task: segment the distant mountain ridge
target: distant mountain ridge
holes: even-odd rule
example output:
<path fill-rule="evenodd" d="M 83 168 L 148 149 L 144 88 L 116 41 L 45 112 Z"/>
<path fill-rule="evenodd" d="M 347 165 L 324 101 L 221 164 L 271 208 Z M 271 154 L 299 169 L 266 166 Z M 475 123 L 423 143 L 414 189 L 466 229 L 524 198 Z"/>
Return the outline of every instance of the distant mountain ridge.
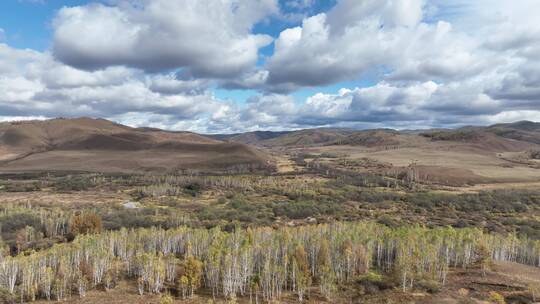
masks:
<path fill-rule="evenodd" d="M 332 128 L 320 128 L 278 132 L 266 131 L 260 131 L 232 134 L 224 134 L 210 135 L 211 138 L 222 140 L 266 147 L 283 147 L 329 145 L 352 145 L 375 146 L 388 146 L 397 145 L 418 135 L 430 138 L 429 134 L 434 134 L 433 140 L 454 140 L 458 141 L 489 138 L 493 141 L 515 140 L 535 144 L 540 144 L 540 122 L 520 121 L 519 122 L 481 127 L 466 127 L 455 129 L 437 129 L 399 131 L 392 129 L 382 129 L 360 130 Z M 512 141 L 505 143 L 511 145 Z"/>
<path fill-rule="evenodd" d="M 391 149 L 411 146 L 422 147 L 430 142 L 447 141 L 478 151 L 493 152 L 538 151 L 540 143 L 540 123 L 527 121 L 481 127 L 466 127 L 455 129 L 437 129 L 418 131 L 399 131 L 391 129 L 358 130 L 334 128 L 324 128 L 277 132 L 269 131 L 260 131 L 232 134 L 203 135 L 191 132 L 169 131 L 153 128 L 134 128 L 115 123 L 104 119 L 78 118 L 74 119 L 55 119 L 43 121 L 31 121 L 0 123 L 0 171 L 71 170 L 79 171 L 136 172 L 154 171 L 165 172 L 184 170 L 229 170 L 233 168 L 251 169 L 272 167 L 272 158 L 264 151 L 269 148 L 278 148 L 282 149 L 339 145 L 348 145 L 379 149 Z"/>
<path fill-rule="evenodd" d="M 219 140 L 225 140 L 235 142 L 239 142 L 247 144 L 253 144 L 264 140 L 268 140 L 277 137 L 290 133 L 292 131 L 254 131 L 252 132 L 239 133 L 231 134 L 227 134 L 207 135 L 210 137 Z"/>

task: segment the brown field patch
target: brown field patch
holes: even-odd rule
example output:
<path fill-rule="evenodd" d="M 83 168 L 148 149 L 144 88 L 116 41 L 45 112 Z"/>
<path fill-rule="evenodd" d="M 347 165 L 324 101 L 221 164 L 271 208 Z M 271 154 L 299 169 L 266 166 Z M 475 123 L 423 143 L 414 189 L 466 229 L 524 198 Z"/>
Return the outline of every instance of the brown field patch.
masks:
<path fill-rule="evenodd" d="M 540 181 L 540 169 L 526 165 L 513 163 L 499 157 L 496 153 L 479 151 L 466 146 L 444 143 L 435 143 L 427 146 L 417 147 L 409 147 L 386 149 L 369 149 L 364 147 L 348 146 L 330 146 L 310 148 L 304 150 L 314 153 L 338 153 L 345 154 L 347 159 L 356 160 L 368 158 L 397 167 L 406 167 L 414 163 L 425 171 L 425 174 L 430 175 L 437 181 L 447 180 L 452 181 L 459 180 L 465 183 L 469 182 L 476 183 L 498 183 L 502 182 L 509 183 L 533 182 Z"/>

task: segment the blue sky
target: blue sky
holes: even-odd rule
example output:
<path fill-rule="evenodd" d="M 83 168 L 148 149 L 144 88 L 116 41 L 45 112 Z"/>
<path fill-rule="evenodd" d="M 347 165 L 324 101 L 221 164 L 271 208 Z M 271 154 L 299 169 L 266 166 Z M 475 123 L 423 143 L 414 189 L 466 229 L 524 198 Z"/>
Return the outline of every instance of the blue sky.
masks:
<path fill-rule="evenodd" d="M 526 119 L 539 121 L 540 97 L 540 26 L 535 16 L 540 4 L 533 0 L 521 0 L 512 5 L 503 0 L 447 0 L 226 0 L 218 2 L 210 0 L 105 0 L 101 1 L 21 0 L 0 1 L 0 120 L 43 119 L 61 116 L 82 116 L 101 117 L 136 126 L 146 125 L 170 129 L 184 129 L 207 133 L 259 130 L 279 130 L 336 126 L 359 128 L 385 127 L 402 128 L 421 128 L 504 122 Z"/>
<path fill-rule="evenodd" d="M 30 48 L 43 51 L 50 47 L 51 41 L 52 30 L 51 21 L 59 9 L 67 5 L 73 6 L 88 3 L 88 1 L 71 0 L 69 1 L 51 0 L 47 1 L 31 0 L 5 0 L 0 2 L 0 28 L 7 32 L 6 37 L 6 42 L 14 47 L 21 48 Z"/>
<path fill-rule="evenodd" d="M 107 1 L 69 0 L 4 0 L 0 2 L 0 27 L 10 33 L 6 40 L 10 45 L 20 48 L 30 48 L 43 51 L 50 47 L 53 30 L 51 22 L 58 10 L 64 7 L 80 6 L 98 2 L 107 4 Z M 280 32 L 288 27 L 300 24 L 302 20 L 285 20 L 282 18 L 268 18 L 268 19 L 258 23 L 254 27 L 253 32 L 268 34 L 274 36 L 278 36 Z M 303 9 L 295 9 L 284 5 L 288 0 L 281 0 L 282 6 L 286 13 L 315 14 L 326 11 L 336 4 L 334 0 L 328 0 L 316 1 L 313 6 Z M 269 56 L 272 52 L 272 47 L 261 49 L 261 55 Z"/>
<path fill-rule="evenodd" d="M 108 4 L 107 1 L 66 0 L 5 0 L 0 3 L 0 27 L 6 32 L 4 41 L 11 46 L 18 48 L 28 48 L 40 51 L 45 51 L 51 48 L 51 39 L 53 32 L 52 20 L 61 8 L 66 7 L 86 5 L 97 2 Z M 288 28 L 300 25 L 302 20 L 297 18 L 289 18 L 272 16 L 254 25 L 253 32 L 270 35 L 274 37 L 279 36 L 280 32 Z M 308 7 L 296 7 L 287 6 L 288 0 L 280 0 L 281 6 L 284 14 L 314 15 L 328 10 L 335 5 L 335 0 L 316 1 Z M 358 86 L 369 80 L 352 81 L 330 85 L 320 89 L 314 88 L 297 90 L 293 95 L 297 103 L 312 95 L 315 91 L 331 93 L 345 86 Z M 216 88 L 214 92 L 216 97 L 242 103 L 250 97 L 256 94 L 256 90 L 231 90 Z M 256 65 L 262 66 L 266 58 L 271 57 L 273 50 L 273 43 L 259 50 L 260 57 Z"/>

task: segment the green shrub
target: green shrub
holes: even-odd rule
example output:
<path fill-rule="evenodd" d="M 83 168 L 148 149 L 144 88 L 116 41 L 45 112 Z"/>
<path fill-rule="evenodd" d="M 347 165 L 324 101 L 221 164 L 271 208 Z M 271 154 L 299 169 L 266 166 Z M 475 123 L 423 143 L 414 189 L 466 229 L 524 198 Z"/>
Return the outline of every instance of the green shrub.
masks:
<path fill-rule="evenodd" d="M 19 181 L 15 182 L 8 182 L 1 185 L 0 186 L 0 191 L 9 192 L 28 192 L 39 191 L 41 190 L 41 186 L 39 182 L 22 182 Z"/>
<path fill-rule="evenodd" d="M 187 183 L 184 187 L 186 193 L 194 197 L 202 193 L 203 189 L 204 188 L 202 183 L 196 181 L 192 181 L 194 182 Z"/>
<path fill-rule="evenodd" d="M 54 183 L 54 188 L 58 191 L 82 191 L 87 190 L 94 185 L 92 181 L 88 178 L 83 176 L 71 177 L 73 176 L 68 176 L 57 180 L 55 184 Z"/>
<path fill-rule="evenodd" d="M 429 293 L 436 293 L 440 292 L 441 288 L 441 286 L 439 282 L 433 280 L 427 279 L 421 279 L 423 280 L 419 280 L 416 284 L 417 287 L 428 292 Z"/>
<path fill-rule="evenodd" d="M 497 292 L 493 291 L 492 290 L 489 294 L 489 300 L 494 303 L 499 304 L 505 304 L 506 302 L 504 296 L 503 296 Z"/>
<path fill-rule="evenodd" d="M 167 295 L 162 295 L 159 300 L 159 304 L 172 304 L 174 301 L 172 297 L 170 295 L 166 294 Z"/>
<path fill-rule="evenodd" d="M 7 289 L 1 288 L 0 289 L 0 303 L 7 304 L 13 304 L 17 303 L 17 296 L 13 294 L 10 294 Z"/>
<path fill-rule="evenodd" d="M 2 233 L 12 233 L 18 230 L 25 228 L 26 226 L 30 226 L 36 228 L 40 228 L 41 224 L 39 217 L 33 214 L 28 213 L 24 213 L 17 213 L 1 216 L 0 217 L 0 223 L 2 223 Z"/>
<path fill-rule="evenodd" d="M 361 276 L 356 279 L 356 283 L 360 286 L 362 293 L 371 294 L 375 294 L 381 291 L 391 289 L 396 286 L 394 282 L 388 277 L 386 277 L 378 273 L 373 272 L 369 272 L 362 276 Z"/>
<path fill-rule="evenodd" d="M 379 223 L 387 226 L 393 228 L 399 226 L 398 222 L 395 219 L 388 215 L 383 215 L 376 221 Z"/>

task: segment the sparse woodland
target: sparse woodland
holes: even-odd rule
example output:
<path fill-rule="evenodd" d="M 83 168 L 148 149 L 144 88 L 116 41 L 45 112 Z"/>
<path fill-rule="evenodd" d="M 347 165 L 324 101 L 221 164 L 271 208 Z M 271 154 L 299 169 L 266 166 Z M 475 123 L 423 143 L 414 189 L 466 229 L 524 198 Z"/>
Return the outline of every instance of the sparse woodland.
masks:
<path fill-rule="evenodd" d="M 405 290 L 415 287 L 416 282 L 428 280 L 444 285 L 447 273 L 452 268 L 487 267 L 490 259 L 540 266 L 540 243 L 513 235 L 505 236 L 484 233 L 477 229 L 467 229 L 410 227 L 393 229 L 373 222 L 356 222 L 274 229 L 269 228 L 239 229 L 232 232 L 225 232 L 217 228 L 209 230 L 182 227 L 166 230 L 158 228 L 110 231 L 99 234 L 80 234 L 72 243 L 55 245 L 50 249 L 12 257 L 4 254 L 0 262 L 0 288 L 26 301 L 42 298 L 59 300 L 72 296 L 84 297 L 87 291 L 93 289 L 113 289 L 119 280 L 132 280 L 137 282 L 139 294 L 171 292 L 181 297 L 188 297 L 202 290 L 210 291 L 212 296 L 221 298 L 250 297 L 258 301 L 279 299 L 284 292 L 294 292 L 302 301 L 311 286 L 316 286 L 325 297 L 331 298 L 337 286 L 374 272 L 393 278 Z"/>

